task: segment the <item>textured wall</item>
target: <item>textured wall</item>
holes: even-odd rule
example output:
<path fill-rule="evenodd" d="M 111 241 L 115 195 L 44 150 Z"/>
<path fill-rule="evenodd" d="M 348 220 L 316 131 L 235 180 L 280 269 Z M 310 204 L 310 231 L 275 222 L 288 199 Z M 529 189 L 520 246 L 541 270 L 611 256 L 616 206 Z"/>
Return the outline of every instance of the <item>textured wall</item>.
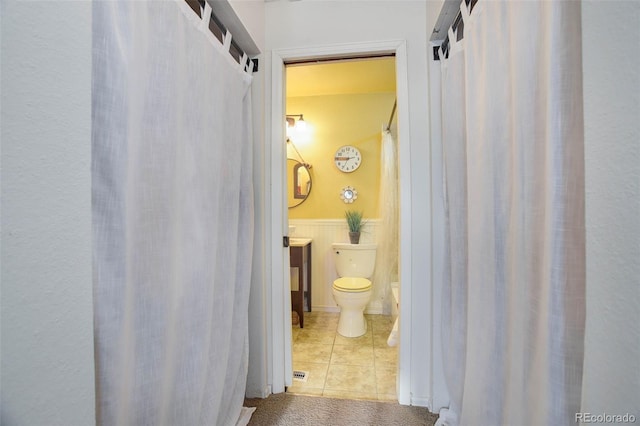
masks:
<path fill-rule="evenodd" d="M 244 26 L 246 31 L 261 52 L 264 50 L 265 38 L 264 0 L 229 0 L 228 2 Z"/>
<path fill-rule="evenodd" d="M 6 425 L 90 425 L 95 424 L 91 248 L 91 193 L 90 158 L 91 136 L 91 2 L 25 2 L 8 0 L 1 2 L 2 30 L 1 62 L 2 148 L 2 179 L 1 374 L 1 424 Z"/>
<path fill-rule="evenodd" d="M 583 412 L 616 414 L 633 413 L 640 419 L 640 236 L 640 28 L 640 3 L 632 1 L 585 1 L 583 5 L 583 39 L 585 138 L 587 249 L 587 312 L 585 362 L 583 389 Z"/>

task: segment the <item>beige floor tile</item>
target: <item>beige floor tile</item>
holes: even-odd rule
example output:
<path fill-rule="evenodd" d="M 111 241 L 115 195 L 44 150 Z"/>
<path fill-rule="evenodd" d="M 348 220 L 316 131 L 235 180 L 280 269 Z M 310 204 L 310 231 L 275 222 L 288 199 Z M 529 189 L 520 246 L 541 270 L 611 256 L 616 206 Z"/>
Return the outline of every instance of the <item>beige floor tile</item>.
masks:
<path fill-rule="evenodd" d="M 324 330 L 336 333 L 338 321 L 329 320 L 325 322 L 317 321 L 319 322 L 309 322 L 305 321 L 304 330 Z"/>
<path fill-rule="evenodd" d="M 292 328 L 292 342 L 296 342 L 300 331 L 301 329 L 297 326 L 294 325 Z"/>
<path fill-rule="evenodd" d="M 349 345 L 334 345 L 331 357 L 331 364 L 344 364 L 366 366 L 374 366 L 374 356 L 373 347 L 370 345 L 363 346 Z"/>
<path fill-rule="evenodd" d="M 339 312 L 335 312 L 319 310 L 315 310 L 311 312 L 308 312 L 308 314 L 314 317 L 335 317 L 339 316 Z"/>
<path fill-rule="evenodd" d="M 305 312 L 305 320 L 308 318 L 313 321 L 320 320 L 326 321 L 327 320 L 337 320 L 339 317 L 339 312 L 311 311 L 313 312 Z"/>
<path fill-rule="evenodd" d="M 372 366 L 351 365 L 339 364 L 330 364 L 325 385 L 325 390 L 344 390 L 363 393 L 376 393 L 375 371 Z"/>
<path fill-rule="evenodd" d="M 305 328 L 336 331 L 339 319 L 339 313 L 332 313 L 320 312 L 318 313 L 312 312 L 310 313 L 305 313 Z"/>
<path fill-rule="evenodd" d="M 376 390 L 379 395 L 395 395 L 396 391 L 396 370 L 395 366 L 389 367 L 380 367 L 376 366 Z"/>
<path fill-rule="evenodd" d="M 335 345 L 353 345 L 358 346 L 369 345 L 369 346 L 373 345 L 373 335 L 370 328 L 368 328 L 365 334 L 361 336 L 357 337 L 347 337 L 343 336 L 336 332 Z"/>
<path fill-rule="evenodd" d="M 384 329 L 390 331 L 393 326 L 395 319 L 392 315 L 371 315 L 370 320 L 374 329 Z"/>
<path fill-rule="evenodd" d="M 373 337 L 373 346 L 376 348 L 381 348 L 388 347 L 387 341 L 388 337 L 389 336 L 383 336 L 379 335 Z"/>
<path fill-rule="evenodd" d="M 393 328 L 394 320 L 392 316 L 386 316 L 379 315 L 371 321 L 372 325 L 372 331 L 374 338 L 374 345 L 379 347 L 386 344 L 389 335 Z"/>
<path fill-rule="evenodd" d="M 305 314 L 305 326 L 303 330 L 296 326 L 292 326 L 294 369 L 309 372 L 307 382 L 294 381 L 286 391 L 292 393 L 340 398 L 397 401 L 395 390 L 397 359 L 397 347 L 389 347 L 386 342 L 393 325 L 394 317 L 381 315 L 365 315 L 367 322 L 367 333 L 357 338 L 348 338 L 337 334 L 339 313 L 316 311 Z"/>
<path fill-rule="evenodd" d="M 323 392 L 324 392 L 323 388 L 311 388 L 303 386 L 298 383 L 293 383 L 292 386 L 288 387 L 286 392 L 288 393 L 301 395 L 318 396 L 323 396 Z"/>
<path fill-rule="evenodd" d="M 336 336 L 336 332 L 334 331 L 322 329 L 311 329 L 306 327 L 303 329 L 299 329 L 296 334 L 297 335 L 296 342 L 312 343 L 329 344 L 329 345 L 333 344 Z"/>
<path fill-rule="evenodd" d="M 374 347 L 379 348 L 389 347 L 387 343 L 389 335 L 389 332 L 384 332 L 380 330 L 381 331 L 374 331 L 373 334 L 373 343 Z"/>
<path fill-rule="evenodd" d="M 299 362 L 307 362 L 328 363 L 330 360 L 333 344 L 306 343 L 299 340 L 293 344 L 293 363 L 295 364 Z"/>
<path fill-rule="evenodd" d="M 294 370 L 299 370 L 307 372 L 308 374 L 306 382 L 294 380 L 292 386 L 295 385 L 298 387 L 307 388 L 318 388 L 322 389 L 324 387 L 327 375 L 329 364 L 327 363 L 303 362 L 294 362 L 293 366 Z"/>
<path fill-rule="evenodd" d="M 397 347 L 387 347 L 389 346 L 381 348 L 376 347 L 372 350 L 374 350 L 374 355 L 376 366 L 383 366 L 385 367 L 390 366 L 397 367 L 398 357 L 398 352 Z"/>

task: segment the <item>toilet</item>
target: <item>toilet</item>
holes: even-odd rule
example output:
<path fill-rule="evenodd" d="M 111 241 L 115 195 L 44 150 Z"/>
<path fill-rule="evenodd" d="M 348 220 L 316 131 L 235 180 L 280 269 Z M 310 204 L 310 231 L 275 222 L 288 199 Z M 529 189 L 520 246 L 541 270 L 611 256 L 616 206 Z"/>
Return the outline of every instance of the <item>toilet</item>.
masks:
<path fill-rule="evenodd" d="M 333 294 L 335 302 L 340 308 L 340 315 L 337 332 L 341 335 L 347 337 L 357 337 L 366 333 L 367 327 L 364 311 L 371 298 L 371 282 L 368 278 L 372 276 L 374 272 L 377 244 L 363 244 L 333 243 L 332 246 L 336 268 L 339 278 L 333 282 Z"/>

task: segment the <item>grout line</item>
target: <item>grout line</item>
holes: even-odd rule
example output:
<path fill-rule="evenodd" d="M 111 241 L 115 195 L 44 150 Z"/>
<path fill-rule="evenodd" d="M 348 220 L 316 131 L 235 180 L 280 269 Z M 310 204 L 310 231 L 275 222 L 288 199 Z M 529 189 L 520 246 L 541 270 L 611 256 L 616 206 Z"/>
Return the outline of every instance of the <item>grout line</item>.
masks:
<path fill-rule="evenodd" d="M 335 343 L 337 334 L 337 327 L 336 325 L 336 329 L 334 332 L 332 343 L 332 347 L 331 352 L 328 363 L 327 364 L 327 370 L 325 375 L 325 379 L 323 385 L 322 393 L 324 395 L 326 388 L 327 381 L 328 379 L 329 369 L 331 365 L 331 361 L 333 357 L 333 352 L 335 347 Z"/>
<path fill-rule="evenodd" d="M 371 334 L 371 339 L 369 343 L 363 345 L 359 344 L 358 347 L 366 347 L 370 345 L 373 355 L 373 369 L 376 400 L 380 401 L 381 394 L 378 391 L 378 379 L 377 370 L 378 368 L 375 356 L 375 341 L 373 321 L 367 316 L 367 325 Z M 336 342 L 338 334 L 337 327 L 333 331 L 333 337 L 331 345 L 331 350 L 328 362 L 326 364 L 325 379 L 322 388 L 322 393 L 323 397 L 327 389 L 326 389 L 329 371 L 336 346 Z M 346 393 L 346 397 L 359 399 L 360 395 L 349 395 L 357 392 L 347 390 Z M 299 343 L 305 343 L 304 341 Z"/>

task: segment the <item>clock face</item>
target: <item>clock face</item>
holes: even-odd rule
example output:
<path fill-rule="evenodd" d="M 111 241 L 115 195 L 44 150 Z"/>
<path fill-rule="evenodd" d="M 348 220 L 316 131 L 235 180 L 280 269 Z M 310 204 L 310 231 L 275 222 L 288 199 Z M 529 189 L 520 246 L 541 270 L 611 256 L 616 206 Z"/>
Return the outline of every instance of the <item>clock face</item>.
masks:
<path fill-rule="evenodd" d="M 349 173 L 355 171 L 360 165 L 362 160 L 360 152 L 356 147 L 347 145 L 339 148 L 336 152 L 334 157 L 334 161 L 337 168 L 343 172 Z"/>

